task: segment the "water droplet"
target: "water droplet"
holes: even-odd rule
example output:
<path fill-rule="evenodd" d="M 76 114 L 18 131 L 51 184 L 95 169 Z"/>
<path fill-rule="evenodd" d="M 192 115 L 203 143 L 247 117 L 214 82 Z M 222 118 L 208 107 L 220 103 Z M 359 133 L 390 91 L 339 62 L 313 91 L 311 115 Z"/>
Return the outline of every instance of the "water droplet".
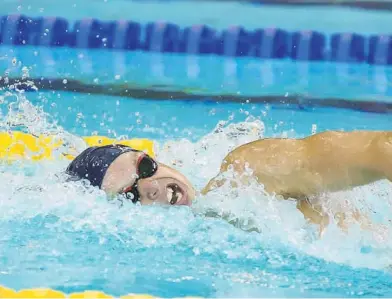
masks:
<path fill-rule="evenodd" d="M 67 79 L 63 79 L 62 83 L 63 81 L 63 84 L 67 84 Z"/>
<path fill-rule="evenodd" d="M 122 77 L 119 75 L 115 75 L 115 79 L 118 80 Z"/>
<path fill-rule="evenodd" d="M 317 130 L 317 125 L 316 124 L 312 124 L 311 133 L 312 135 L 316 134 Z"/>

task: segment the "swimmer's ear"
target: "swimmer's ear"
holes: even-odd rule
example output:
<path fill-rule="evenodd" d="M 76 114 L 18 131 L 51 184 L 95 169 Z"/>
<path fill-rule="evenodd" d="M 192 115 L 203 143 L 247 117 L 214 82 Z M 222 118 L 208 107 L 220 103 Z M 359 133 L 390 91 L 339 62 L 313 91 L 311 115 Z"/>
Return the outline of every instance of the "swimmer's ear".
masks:
<path fill-rule="evenodd" d="M 103 187 L 103 190 L 106 194 L 108 200 L 112 200 L 116 198 L 117 198 L 117 197 L 119 193 L 118 192 L 114 192 L 113 190 L 104 189 Z"/>

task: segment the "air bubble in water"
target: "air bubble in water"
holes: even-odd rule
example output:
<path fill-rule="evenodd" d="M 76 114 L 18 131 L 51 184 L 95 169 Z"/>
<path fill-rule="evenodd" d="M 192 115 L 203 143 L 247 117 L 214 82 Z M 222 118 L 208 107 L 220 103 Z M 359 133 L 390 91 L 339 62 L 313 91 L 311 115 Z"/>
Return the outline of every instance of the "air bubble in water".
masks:
<path fill-rule="evenodd" d="M 67 84 L 67 79 L 63 79 L 63 84 Z"/>
<path fill-rule="evenodd" d="M 29 70 L 26 66 L 22 68 L 22 79 L 25 79 L 29 77 Z"/>

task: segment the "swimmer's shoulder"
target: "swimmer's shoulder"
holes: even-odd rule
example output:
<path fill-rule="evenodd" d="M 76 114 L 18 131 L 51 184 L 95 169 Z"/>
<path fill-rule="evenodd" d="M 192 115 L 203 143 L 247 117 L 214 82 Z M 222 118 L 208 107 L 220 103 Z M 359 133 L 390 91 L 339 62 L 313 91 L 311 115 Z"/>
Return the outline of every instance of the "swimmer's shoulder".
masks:
<path fill-rule="evenodd" d="M 326 142 L 340 142 L 344 143 L 347 142 L 366 141 L 370 141 L 379 138 L 383 138 L 388 137 L 392 138 L 392 131 L 381 131 L 359 130 L 355 130 L 351 131 L 326 131 L 305 137 L 303 140 L 307 142 L 320 142 L 318 141 Z"/>
<path fill-rule="evenodd" d="M 248 160 L 252 157 L 256 157 L 259 159 L 266 155 L 270 155 L 271 152 L 276 153 L 280 151 L 285 151 L 289 150 L 293 148 L 298 148 L 298 143 L 302 143 L 301 139 L 281 138 L 264 138 L 249 142 L 241 145 L 237 147 L 230 151 L 224 159 L 225 163 L 231 163 L 238 160 Z"/>

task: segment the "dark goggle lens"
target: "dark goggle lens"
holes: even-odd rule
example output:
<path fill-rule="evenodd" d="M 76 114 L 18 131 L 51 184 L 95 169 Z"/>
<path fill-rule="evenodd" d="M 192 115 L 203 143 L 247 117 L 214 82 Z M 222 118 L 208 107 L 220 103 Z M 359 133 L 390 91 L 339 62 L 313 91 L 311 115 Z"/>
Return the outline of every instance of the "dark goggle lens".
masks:
<path fill-rule="evenodd" d="M 155 174 L 158 168 L 158 164 L 151 158 L 148 156 L 143 156 L 139 162 L 138 165 L 138 178 L 135 182 L 133 186 L 127 191 L 125 192 L 125 196 L 129 199 L 134 203 L 135 203 L 140 199 L 140 195 L 138 191 L 138 179 L 143 179 L 151 177 Z"/>
<path fill-rule="evenodd" d="M 148 156 L 144 156 L 140 161 L 138 167 L 138 174 L 140 179 L 148 178 L 153 176 L 156 172 L 158 168 L 158 166 L 156 162 L 151 158 Z"/>

